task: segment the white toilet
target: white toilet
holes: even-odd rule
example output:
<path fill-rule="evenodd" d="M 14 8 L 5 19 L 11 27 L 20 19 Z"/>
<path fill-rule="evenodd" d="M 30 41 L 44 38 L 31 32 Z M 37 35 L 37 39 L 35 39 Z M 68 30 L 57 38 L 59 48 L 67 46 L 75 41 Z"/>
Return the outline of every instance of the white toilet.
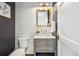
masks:
<path fill-rule="evenodd" d="M 25 56 L 25 53 L 28 53 L 26 52 L 29 47 L 29 38 L 19 38 L 18 40 L 18 44 L 19 48 L 15 49 L 9 56 Z"/>

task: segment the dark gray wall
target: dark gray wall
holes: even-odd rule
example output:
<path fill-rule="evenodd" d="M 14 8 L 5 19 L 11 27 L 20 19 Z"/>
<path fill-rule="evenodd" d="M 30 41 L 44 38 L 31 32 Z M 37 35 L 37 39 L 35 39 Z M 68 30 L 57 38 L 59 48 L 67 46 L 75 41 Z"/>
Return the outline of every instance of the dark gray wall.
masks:
<path fill-rule="evenodd" d="M 0 56 L 6 56 L 10 54 L 15 48 L 15 3 L 11 2 L 5 2 L 11 6 L 11 19 L 1 16 L 0 17 Z"/>

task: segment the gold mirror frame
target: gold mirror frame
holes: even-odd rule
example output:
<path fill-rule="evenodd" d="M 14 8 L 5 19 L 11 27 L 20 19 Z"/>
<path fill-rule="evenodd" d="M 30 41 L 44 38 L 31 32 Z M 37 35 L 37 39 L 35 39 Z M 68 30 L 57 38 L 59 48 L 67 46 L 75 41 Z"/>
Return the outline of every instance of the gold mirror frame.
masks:
<path fill-rule="evenodd" d="M 51 9 L 48 9 L 44 10 L 46 9 L 39 10 L 41 9 L 36 9 L 36 23 L 37 27 L 50 27 L 51 25 Z M 38 25 L 38 13 L 41 12 L 46 12 L 47 10 L 48 15 L 47 13 L 48 17 L 48 20 L 47 25 Z"/>

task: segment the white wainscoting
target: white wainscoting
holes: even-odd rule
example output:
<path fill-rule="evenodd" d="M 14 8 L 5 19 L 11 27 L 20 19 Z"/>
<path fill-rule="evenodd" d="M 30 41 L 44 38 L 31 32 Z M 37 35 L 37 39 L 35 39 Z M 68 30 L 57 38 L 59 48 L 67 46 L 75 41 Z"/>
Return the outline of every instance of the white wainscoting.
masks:
<path fill-rule="evenodd" d="M 74 41 L 73 40 L 66 37 L 62 35 L 59 35 L 59 40 L 60 38 L 59 42 L 60 40 L 60 46 L 59 44 L 60 50 L 60 56 L 79 56 L 79 43 Z"/>

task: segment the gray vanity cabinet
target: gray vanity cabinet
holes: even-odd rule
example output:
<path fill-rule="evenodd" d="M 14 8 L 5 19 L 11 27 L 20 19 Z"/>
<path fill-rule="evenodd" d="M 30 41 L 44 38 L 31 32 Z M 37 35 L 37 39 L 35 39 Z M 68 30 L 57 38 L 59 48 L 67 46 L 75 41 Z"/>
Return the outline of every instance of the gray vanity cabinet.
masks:
<path fill-rule="evenodd" d="M 42 38 L 44 39 L 40 38 L 42 39 L 36 38 L 38 39 L 34 39 L 34 52 L 41 52 L 45 53 L 43 52 L 47 53 L 45 52 L 49 53 L 52 52 L 50 53 L 56 52 L 56 39 L 52 38 L 53 39 L 47 38 L 49 39 L 45 38 L 46 39 Z"/>

